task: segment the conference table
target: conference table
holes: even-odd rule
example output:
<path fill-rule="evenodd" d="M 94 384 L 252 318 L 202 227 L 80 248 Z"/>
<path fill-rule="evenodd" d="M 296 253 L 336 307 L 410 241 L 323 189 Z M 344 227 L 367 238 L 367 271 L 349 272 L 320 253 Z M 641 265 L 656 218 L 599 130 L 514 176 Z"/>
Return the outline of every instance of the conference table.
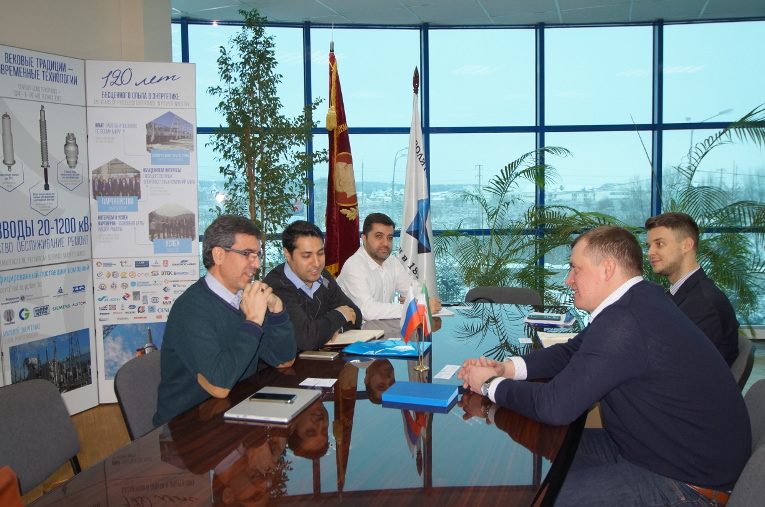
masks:
<path fill-rule="evenodd" d="M 500 358 L 529 351 L 539 346 L 533 330 L 522 323 L 530 308 L 511 305 L 475 304 L 449 308 L 455 315 L 436 319 L 430 349 L 421 360 L 430 369 L 418 372 L 419 359 L 370 359 L 341 355 L 333 360 L 297 359 L 293 367 L 283 370 L 268 368 L 237 384 L 226 399 L 209 399 L 113 453 L 32 503 L 33 507 L 56 506 L 107 506 L 134 507 L 232 505 L 307 505 L 422 506 L 551 505 L 564 478 L 582 432 L 584 416 L 569 425 L 554 427 L 535 422 L 507 409 L 492 406 L 486 398 L 460 390 L 460 402 L 445 413 L 390 408 L 379 403 L 380 393 L 394 381 L 414 381 L 461 385 L 455 373 L 449 378 L 433 378 L 447 365 L 460 365 L 465 358 L 483 356 Z M 322 387 L 322 396 L 286 426 L 243 423 L 224 419 L 223 412 L 263 386 L 297 387 L 304 379 L 337 379 L 332 387 Z M 385 338 L 401 339 L 398 320 L 366 322 L 364 328 L 385 329 Z M 491 423 L 483 416 L 491 411 Z"/>

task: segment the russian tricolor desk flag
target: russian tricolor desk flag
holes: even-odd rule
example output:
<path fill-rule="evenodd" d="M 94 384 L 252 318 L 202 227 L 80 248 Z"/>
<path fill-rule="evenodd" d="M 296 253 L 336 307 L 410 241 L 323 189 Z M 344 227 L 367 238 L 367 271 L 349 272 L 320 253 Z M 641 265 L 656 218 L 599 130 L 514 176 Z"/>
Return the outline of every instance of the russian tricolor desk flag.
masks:
<path fill-rule="evenodd" d="M 424 283 L 422 287 L 422 292 L 416 299 L 411 285 L 408 291 L 404 304 L 404 310 L 401 321 L 401 331 L 403 339 L 407 344 L 413 330 L 414 331 L 418 326 L 423 325 L 423 335 L 426 336 L 430 335 L 433 325 L 432 316 L 429 307 L 429 299 L 427 287 Z"/>

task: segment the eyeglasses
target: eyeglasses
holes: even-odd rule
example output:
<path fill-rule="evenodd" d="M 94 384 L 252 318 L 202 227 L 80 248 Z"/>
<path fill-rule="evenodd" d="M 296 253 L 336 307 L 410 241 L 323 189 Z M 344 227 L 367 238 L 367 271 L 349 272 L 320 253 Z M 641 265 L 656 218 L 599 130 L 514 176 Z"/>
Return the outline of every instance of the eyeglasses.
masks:
<path fill-rule="evenodd" d="M 263 253 L 262 249 L 258 251 L 244 250 L 239 250 L 231 248 L 221 246 L 225 251 L 232 252 L 242 255 L 246 257 L 248 261 L 254 262 L 255 260 L 262 261 Z"/>

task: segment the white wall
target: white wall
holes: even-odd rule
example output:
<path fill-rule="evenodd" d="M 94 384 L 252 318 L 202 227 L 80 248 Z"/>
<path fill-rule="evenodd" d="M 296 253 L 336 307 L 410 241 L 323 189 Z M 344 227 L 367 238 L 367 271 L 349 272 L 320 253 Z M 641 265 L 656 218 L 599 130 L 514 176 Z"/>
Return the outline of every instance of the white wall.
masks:
<path fill-rule="evenodd" d="M 168 62 L 172 61 L 170 0 L 0 0 L 0 44 L 89 60 L 161 61 Z"/>

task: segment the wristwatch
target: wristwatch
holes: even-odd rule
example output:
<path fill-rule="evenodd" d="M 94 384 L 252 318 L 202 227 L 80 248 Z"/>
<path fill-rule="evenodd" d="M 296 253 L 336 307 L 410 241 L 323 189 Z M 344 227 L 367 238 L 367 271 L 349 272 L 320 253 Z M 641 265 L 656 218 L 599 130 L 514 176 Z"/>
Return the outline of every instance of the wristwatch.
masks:
<path fill-rule="evenodd" d="M 500 377 L 496 376 L 492 376 L 487 379 L 481 386 L 481 394 L 488 397 L 489 393 L 489 389 L 491 382 Z"/>

